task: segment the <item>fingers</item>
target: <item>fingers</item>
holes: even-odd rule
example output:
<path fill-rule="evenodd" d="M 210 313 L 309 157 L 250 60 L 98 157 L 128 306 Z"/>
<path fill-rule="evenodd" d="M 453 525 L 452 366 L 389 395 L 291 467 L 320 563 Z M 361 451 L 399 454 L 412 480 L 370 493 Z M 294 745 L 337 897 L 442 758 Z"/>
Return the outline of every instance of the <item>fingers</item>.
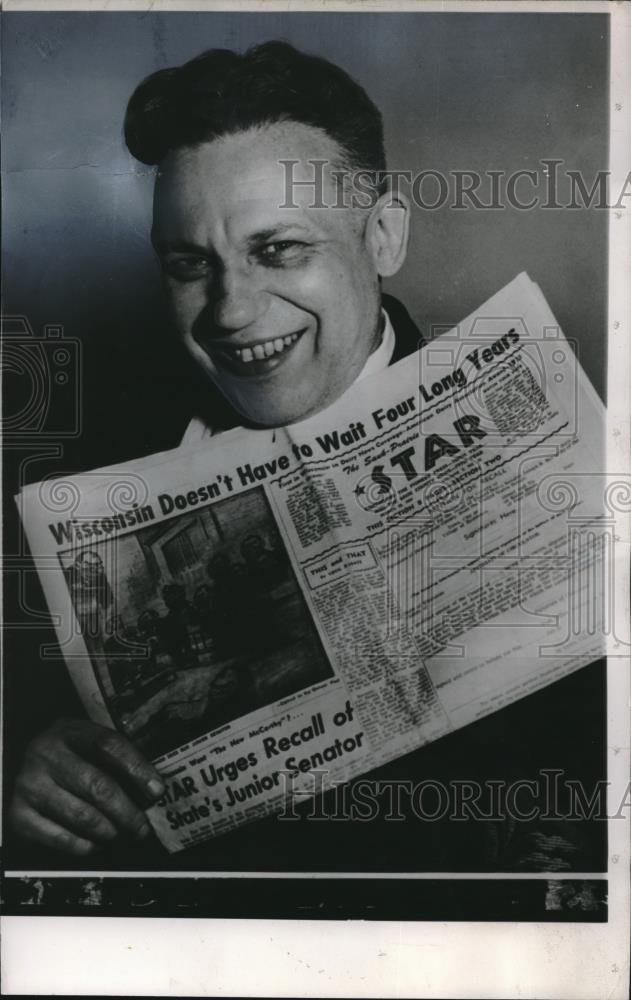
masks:
<path fill-rule="evenodd" d="M 76 835 L 57 823 L 41 815 L 31 806 L 20 797 L 16 796 L 13 801 L 9 815 L 10 820 L 15 828 L 26 839 L 60 851 L 78 856 L 84 856 L 94 852 L 96 845 L 91 841 Z"/>
<path fill-rule="evenodd" d="M 148 804 L 153 802 L 164 793 L 164 784 L 155 768 L 127 738 L 115 731 L 91 723 L 87 723 L 73 731 L 67 744 L 82 755 L 86 755 L 118 779 L 124 779 L 129 786 L 131 793 L 139 797 L 141 802 Z"/>
<path fill-rule="evenodd" d="M 83 854 L 112 840 L 119 834 L 139 840 L 152 832 L 143 810 L 163 792 L 163 785 L 153 767 L 126 738 L 106 728 L 85 720 L 60 720 L 30 743 L 17 779 L 11 820 L 14 827 L 21 836 L 73 854 Z"/>
<path fill-rule="evenodd" d="M 114 779 L 88 762 L 77 760 L 77 765 L 71 769 L 64 769 L 63 776 L 58 774 L 59 791 L 65 791 L 95 809 L 119 831 L 135 838 L 145 837 L 151 830 L 144 813 Z"/>
<path fill-rule="evenodd" d="M 145 815 L 116 780 L 88 761 L 80 757 L 63 744 L 55 744 L 54 751 L 47 745 L 49 752 L 44 758 L 40 745 L 33 747 L 16 782 L 16 793 L 37 812 L 79 835 L 87 835 L 90 840 L 106 841 L 118 832 L 137 838 L 146 836 L 150 831 Z"/>
<path fill-rule="evenodd" d="M 51 783 L 48 794 L 40 794 L 35 801 L 29 801 L 28 794 L 22 793 L 22 799 L 43 817 L 54 822 L 75 835 L 93 843 L 106 843 L 117 837 L 117 828 L 98 808 L 60 787 Z"/>

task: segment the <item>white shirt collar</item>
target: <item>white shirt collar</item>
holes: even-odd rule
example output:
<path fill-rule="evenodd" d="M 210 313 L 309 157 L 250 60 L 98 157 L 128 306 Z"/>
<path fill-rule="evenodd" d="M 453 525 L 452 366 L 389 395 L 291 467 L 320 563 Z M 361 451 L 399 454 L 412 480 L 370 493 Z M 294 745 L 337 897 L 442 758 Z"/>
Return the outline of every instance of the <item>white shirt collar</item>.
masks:
<path fill-rule="evenodd" d="M 370 375 L 376 374 L 388 367 L 395 347 L 395 336 L 391 321 L 386 311 L 382 308 L 382 315 L 384 319 L 384 326 L 379 346 L 372 352 L 353 384 Z M 186 448 L 195 446 L 220 433 L 226 433 L 220 429 L 212 428 L 200 418 L 194 417 L 187 427 L 179 447 Z M 243 430 L 239 426 L 231 430 Z M 274 428 L 265 430 L 273 432 Z"/>
<path fill-rule="evenodd" d="M 384 320 L 384 325 L 381 340 L 379 345 L 371 354 L 368 358 L 363 368 L 355 380 L 354 384 L 366 377 L 377 373 L 387 368 L 389 364 L 395 348 L 395 337 L 393 328 L 389 317 L 386 311 L 382 308 L 382 316 Z"/>

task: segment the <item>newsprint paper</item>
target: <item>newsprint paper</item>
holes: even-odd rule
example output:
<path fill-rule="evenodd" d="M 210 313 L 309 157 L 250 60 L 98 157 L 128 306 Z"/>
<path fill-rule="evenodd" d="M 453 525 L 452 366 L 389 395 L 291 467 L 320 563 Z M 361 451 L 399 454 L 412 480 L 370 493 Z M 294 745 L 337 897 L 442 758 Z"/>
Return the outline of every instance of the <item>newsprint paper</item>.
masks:
<path fill-rule="evenodd" d="M 235 429 L 199 445 L 65 479 L 49 479 L 24 489 L 17 501 L 70 673 L 91 718 L 124 731 L 159 768 L 167 793 L 147 814 L 161 840 L 171 853 L 280 809 L 289 797 L 308 796 L 374 768 L 523 697 L 603 655 L 600 587 L 606 555 L 594 529 L 602 518 L 603 408 L 537 286 L 523 273 L 460 324 L 385 372 L 362 380 L 339 402 L 311 419 L 274 433 Z"/>

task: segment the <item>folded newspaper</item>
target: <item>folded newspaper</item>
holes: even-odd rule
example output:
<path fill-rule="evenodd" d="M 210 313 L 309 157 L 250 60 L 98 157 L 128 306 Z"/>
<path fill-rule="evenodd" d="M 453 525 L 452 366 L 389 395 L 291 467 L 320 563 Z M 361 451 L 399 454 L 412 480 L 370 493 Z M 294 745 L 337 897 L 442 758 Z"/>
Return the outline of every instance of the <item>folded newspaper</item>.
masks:
<path fill-rule="evenodd" d="M 304 422 L 274 432 L 234 430 L 200 445 L 64 479 L 50 479 L 23 489 L 18 504 L 67 665 L 90 717 L 125 732 L 155 764 L 165 780 L 167 793 L 147 814 L 165 847 L 173 852 L 281 809 L 288 796 L 306 796 L 371 770 L 551 683 L 603 655 L 603 631 L 597 591 L 603 570 L 604 549 L 595 542 L 603 506 L 604 410 L 537 286 L 523 273 L 472 315 L 412 356 L 354 385 L 338 403 Z"/>

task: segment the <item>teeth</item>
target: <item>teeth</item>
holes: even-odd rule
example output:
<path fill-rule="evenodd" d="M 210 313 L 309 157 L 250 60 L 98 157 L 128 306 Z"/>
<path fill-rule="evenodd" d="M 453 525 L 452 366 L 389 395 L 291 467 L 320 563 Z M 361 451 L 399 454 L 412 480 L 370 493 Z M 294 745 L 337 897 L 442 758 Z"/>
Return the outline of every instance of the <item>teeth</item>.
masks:
<path fill-rule="evenodd" d="M 243 362 L 248 363 L 254 360 L 263 360 L 271 357 L 275 354 L 281 353 L 298 339 L 299 334 L 292 334 L 284 337 L 279 337 L 272 340 L 257 344 L 252 347 L 236 348 L 232 349 L 239 360 Z"/>

